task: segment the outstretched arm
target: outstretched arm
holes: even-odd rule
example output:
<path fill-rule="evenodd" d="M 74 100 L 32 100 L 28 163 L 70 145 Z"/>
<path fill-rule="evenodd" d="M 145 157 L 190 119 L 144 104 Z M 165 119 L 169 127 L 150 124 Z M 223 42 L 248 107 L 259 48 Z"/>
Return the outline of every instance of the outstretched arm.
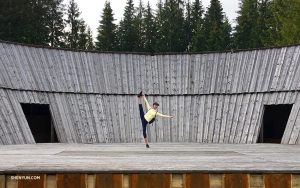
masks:
<path fill-rule="evenodd" d="M 174 116 L 162 115 L 164 114 L 157 113 L 156 115 L 161 117 L 168 118 L 176 118 Z"/>
<path fill-rule="evenodd" d="M 151 108 L 146 98 L 144 93 L 143 92 L 143 97 L 145 101 L 147 110 L 149 111 Z"/>

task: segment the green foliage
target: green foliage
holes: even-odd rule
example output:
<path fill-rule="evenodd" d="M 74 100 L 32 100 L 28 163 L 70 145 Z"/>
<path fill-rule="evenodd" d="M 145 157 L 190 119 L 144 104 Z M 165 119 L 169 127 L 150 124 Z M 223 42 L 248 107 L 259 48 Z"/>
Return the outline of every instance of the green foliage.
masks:
<path fill-rule="evenodd" d="M 132 51 L 138 51 L 142 52 L 145 51 L 145 29 L 144 20 L 145 8 L 144 8 L 142 0 L 140 0 L 139 3 L 139 5 L 136 10 L 136 14 L 134 17 L 134 29 L 136 32 L 136 40 L 134 46 L 134 50 Z"/>
<path fill-rule="evenodd" d="M 24 43 L 42 45 L 48 45 L 50 41 L 49 37 L 50 33 L 50 21 L 57 18 L 50 14 L 53 9 L 57 9 L 61 2 L 54 3 L 54 0 L 0 0 L 0 39 L 5 40 Z"/>
<path fill-rule="evenodd" d="M 50 29 L 49 40 L 50 46 L 55 47 L 60 47 L 64 46 L 64 33 L 65 23 L 63 18 L 65 10 L 65 6 L 66 5 L 62 4 L 63 0 L 53 0 L 50 5 L 50 11 L 48 15 L 49 16 L 48 21 L 49 19 L 49 31 Z"/>
<path fill-rule="evenodd" d="M 180 52 L 185 51 L 187 46 L 185 45 L 184 20 L 184 9 L 183 2 L 180 0 L 169 0 L 162 6 L 160 3 L 159 11 L 157 16 L 159 17 L 158 19 L 157 28 L 159 28 L 159 37 L 161 37 L 156 40 L 157 42 L 157 47 L 156 51 L 165 52 Z"/>
<path fill-rule="evenodd" d="M 210 5 L 207 10 L 204 17 L 204 21 L 202 25 L 198 25 L 195 36 L 194 37 L 194 43 L 193 50 L 194 52 L 207 51 L 211 51 L 224 50 L 229 48 L 230 44 L 227 43 L 229 38 L 230 38 L 230 33 L 231 27 L 228 21 L 224 16 L 223 12 L 223 9 L 219 0 L 211 0 Z"/>
<path fill-rule="evenodd" d="M 238 12 L 237 22 L 237 26 L 235 27 L 234 42 L 234 46 L 239 49 L 256 48 L 264 46 L 262 44 L 260 35 L 265 24 L 263 19 L 259 14 L 259 5 L 257 1 L 258 0 L 244 0 L 243 3 L 240 3 L 240 9 Z M 261 16 L 263 16 L 263 10 L 261 10 L 262 12 Z"/>
<path fill-rule="evenodd" d="M 148 2 L 147 7 L 144 13 L 144 15 L 143 26 L 145 30 L 144 32 L 145 36 L 145 42 L 144 47 L 145 51 L 150 53 L 154 53 L 155 45 L 156 44 L 155 37 L 156 27 L 154 19 L 154 16 L 151 9 L 149 1 Z"/>
<path fill-rule="evenodd" d="M 113 14 L 113 10 L 111 9 L 110 2 L 106 1 L 105 3 L 105 7 L 104 8 L 101 16 L 100 25 L 98 28 L 98 33 L 97 37 L 96 48 L 97 50 L 106 51 L 113 51 L 117 49 L 117 39 L 116 32 L 117 27 L 114 23 L 115 20 Z"/>
<path fill-rule="evenodd" d="M 277 12 L 273 12 L 273 16 L 274 16 L 276 21 L 280 24 L 279 32 L 279 36 L 276 41 L 274 41 L 275 44 L 280 45 L 284 45 L 291 44 L 300 43 L 300 16 L 299 12 L 300 8 L 300 1 L 298 0 L 286 0 L 280 1 L 278 0 L 273 3 L 274 8 L 272 8 L 278 11 L 278 14 L 275 13 Z"/>
<path fill-rule="evenodd" d="M 135 17 L 134 12 L 135 14 L 133 0 L 127 0 L 127 1 L 123 17 L 124 17 L 124 19 L 120 21 L 119 30 L 118 28 L 118 33 L 119 47 L 121 51 L 126 51 L 131 52 L 135 50 L 136 43 L 137 39 L 137 35 L 134 24 L 135 24 Z"/>

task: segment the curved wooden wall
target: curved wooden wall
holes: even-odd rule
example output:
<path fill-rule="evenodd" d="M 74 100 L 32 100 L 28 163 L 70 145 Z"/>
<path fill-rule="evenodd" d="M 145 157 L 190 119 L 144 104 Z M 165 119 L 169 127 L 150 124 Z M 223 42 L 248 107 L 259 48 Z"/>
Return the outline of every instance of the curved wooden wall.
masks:
<path fill-rule="evenodd" d="M 148 126 L 148 135 L 151 142 L 249 143 L 256 143 L 261 124 L 262 117 L 265 104 L 294 104 L 291 113 L 282 141 L 285 144 L 300 144 L 300 97 L 299 93 L 300 85 L 300 46 L 295 46 L 228 53 L 161 55 L 152 56 L 146 55 L 80 52 L 27 46 L 2 42 L 0 46 L 0 144 L 16 144 L 35 143 L 22 110 L 20 103 L 33 103 L 50 104 L 51 111 L 54 123 L 60 142 L 92 143 L 107 142 L 143 142 L 136 95 L 141 90 L 153 95 L 148 97 L 149 102 L 157 101 L 162 104 L 159 109 L 160 113 L 177 116 L 174 120 L 161 118 L 152 126 Z"/>
<path fill-rule="evenodd" d="M 243 94 L 225 95 L 174 96 L 148 96 L 149 102 L 153 101 L 157 101 L 161 103 L 159 111 L 164 114 L 175 115 L 177 119 L 169 119 L 157 117 L 156 124 L 148 126 L 148 137 L 151 142 L 189 142 L 212 143 L 256 143 L 260 128 L 264 106 L 266 104 L 294 104 L 291 113 L 282 141 L 282 143 L 289 144 L 300 144 L 300 118 L 299 114 L 300 106 L 300 96 L 299 92 L 276 92 L 272 93 Z M 14 144 L 35 143 L 23 112 L 20 103 L 50 104 L 51 113 L 58 136 L 60 142 L 77 143 L 100 143 L 111 142 L 115 143 L 124 142 L 143 142 L 142 131 L 136 96 L 126 96 L 91 94 L 53 93 L 45 92 L 40 92 L 18 91 L 6 89 L 0 89 L 0 144 Z"/>
<path fill-rule="evenodd" d="M 219 94 L 224 93 L 228 94 L 239 93 L 300 90 L 300 57 L 300 46 L 295 46 L 238 52 L 233 54 L 227 53 L 162 55 L 155 56 L 132 54 L 93 53 L 89 52 L 77 52 L 46 48 L 25 46 L 7 43 L 0 43 L 0 87 L 27 90 L 84 93 L 129 94 L 137 94 L 141 89 L 150 94 L 169 95 L 192 94 Z"/>

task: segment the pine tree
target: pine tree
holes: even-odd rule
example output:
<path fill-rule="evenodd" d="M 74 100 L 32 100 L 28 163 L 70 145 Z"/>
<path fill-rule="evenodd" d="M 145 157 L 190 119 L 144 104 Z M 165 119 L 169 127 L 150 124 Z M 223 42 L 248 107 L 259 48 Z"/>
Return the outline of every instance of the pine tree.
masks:
<path fill-rule="evenodd" d="M 70 0 L 68 5 L 68 9 L 67 11 L 68 15 L 68 19 L 66 20 L 67 24 L 70 29 L 69 30 L 66 34 L 66 44 L 69 48 L 74 49 L 78 49 L 79 47 L 78 43 L 79 39 L 79 34 L 80 24 L 81 22 L 79 18 L 80 14 L 79 9 L 77 4 L 74 0 Z"/>
<path fill-rule="evenodd" d="M 164 5 L 162 10 L 162 14 L 164 17 L 162 21 L 162 26 L 161 30 L 164 38 L 162 39 L 165 39 L 161 41 L 162 45 L 166 45 L 165 49 L 169 52 L 181 52 L 185 51 L 187 47 L 185 42 L 184 23 L 184 9 L 183 11 L 184 6 L 183 1 L 179 0 L 168 0 Z M 167 42 L 165 43 L 162 42 Z"/>
<path fill-rule="evenodd" d="M 104 8 L 101 16 L 100 25 L 98 28 L 98 33 L 97 37 L 96 48 L 97 50 L 106 51 L 113 51 L 117 49 L 117 39 L 116 32 L 117 27 L 114 23 L 114 21 L 113 10 L 111 9 L 110 2 L 108 1 L 105 2 L 105 6 Z"/>
<path fill-rule="evenodd" d="M 88 37 L 86 31 L 87 27 L 83 19 L 80 19 L 79 24 L 78 40 L 78 47 L 77 49 L 85 50 L 87 49 L 87 45 Z"/>
<path fill-rule="evenodd" d="M 134 51 L 137 38 L 137 37 L 134 25 L 134 7 L 133 0 L 127 0 L 127 1 L 124 13 L 124 19 L 120 21 L 120 25 L 118 30 L 120 50 L 123 51 L 131 52 Z"/>
<path fill-rule="evenodd" d="M 93 38 L 93 34 L 91 29 L 88 25 L 87 27 L 86 34 L 87 35 L 86 50 L 91 50 L 89 51 L 94 50 L 95 50 L 95 46 L 93 40 L 94 42 Z"/>
<path fill-rule="evenodd" d="M 204 51 L 212 51 L 227 49 L 229 44 L 225 43 L 224 44 L 224 39 L 230 37 L 230 33 L 226 33 L 224 28 L 226 28 L 226 20 L 223 13 L 223 9 L 219 0 L 211 0 L 210 5 L 207 10 L 205 14 L 204 21 L 202 25 L 197 27 L 197 33 L 195 34 L 194 41 L 195 44 L 192 50 L 197 52 Z"/>
<path fill-rule="evenodd" d="M 235 48 L 244 49 L 261 47 L 263 46 L 260 37 L 260 29 L 263 29 L 258 25 L 259 13 L 259 8 L 257 0 L 245 0 L 239 5 L 240 9 L 238 12 L 237 22 L 237 26 L 235 28 L 234 41 L 234 45 L 237 47 Z M 265 23 L 261 23 L 259 24 L 263 24 Z M 264 20 L 259 20 L 262 21 Z"/>
<path fill-rule="evenodd" d="M 268 32 L 268 25 L 267 20 L 271 18 L 272 16 L 270 9 L 270 1 L 272 0 L 261 0 L 259 3 L 258 13 L 259 15 L 257 21 L 256 31 L 260 40 L 260 45 L 258 46 L 271 46 L 270 40 L 271 40 L 269 35 Z"/>
<path fill-rule="evenodd" d="M 166 52 L 168 51 L 167 40 L 168 40 L 166 36 L 167 29 L 165 26 L 167 21 L 166 18 L 165 12 L 163 9 L 164 5 L 162 1 L 163 0 L 159 0 L 157 4 L 157 8 L 155 18 L 155 28 L 157 28 L 156 32 L 154 36 L 155 44 L 154 43 L 154 48 L 156 52 Z"/>
<path fill-rule="evenodd" d="M 204 11 L 202 4 L 203 3 L 199 0 L 195 0 L 191 7 L 190 28 L 190 36 L 189 47 L 192 51 L 195 41 L 195 36 L 197 32 L 201 27 L 201 26 L 203 23 L 203 19 L 202 19 Z M 199 42 L 196 41 L 196 44 L 197 42 L 199 46 L 200 45 Z"/>
<path fill-rule="evenodd" d="M 280 35 L 282 36 L 282 40 L 276 44 L 283 45 L 299 43 L 300 43 L 300 18 L 299 14 L 300 6 L 300 1 L 298 0 L 283 0 L 281 6 L 279 5 L 278 7 L 281 14 L 278 14 L 278 20 L 281 24 L 282 28 L 281 26 Z"/>
<path fill-rule="evenodd" d="M 187 47 L 186 51 L 189 51 L 191 46 L 193 35 L 192 25 L 193 19 L 191 12 L 191 7 L 190 0 L 188 0 L 186 6 L 186 11 L 184 27 L 185 33 L 185 44 Z"/>
<path fill-rule="evenodd" d="M 50 46 L 55 47 L 63 47 L 64 45 L 64 32 L 65 24 L 63 18 L 65 10 L 65 6 L 66 5 L 62 4 L 63 0 L 53 0 L 51 3 L 50 7 L 51 9 L 48 16 L 49 16 L 48 21 L 49 19 L 49 27 L 50 31 L 49 38 Z"/>
<path fill-rule="evenodd" d="M 5 40 L 26 43 L 31 44 L 44 45 L 48 45 L 49 40 L 48 39 L 49 32 L 47 16 L 49 14 L 50 8 L 51 0 L 43 0 L 45 1 L 37 0 L 1 0 L 0 13 L 0 39 Z"/>
<path fill-rule="evenodd" d="M 155 43 L 156 45 L 155 36 L 156 30 L 154 18 L 150 4 L 148 0 L 147 8 L 144 14 L 143 26 L 145 29 L 145 51 L 150 53 L 154 53 L 155 51 Z"/>
<path fill-rule="evenodd" d="M 221 51 L 222 50 L 228 50 L 232 49 L 232 44 L 233 46 L 232 42 L 233 43 L 231 34 L 232 30 L 232 29 L 231 25 L 227 16 L 223 16 L 226 18 L 224 18 L 224 22 L 221 28 L 220 37 L 220 44 L 222 47 Z"/>
<path fill-rule="evenodd" d="M 137 13 L 134 19 L 134 31 L 136 31 L 136 38 L 137 36 L 134 47 L 134 51 L 138 51 L 141 52 L 145 51 L 145 30 L 143 22 L 144 22 L 144 18 L 145 8 L 144 9 L 143 4 L 142 0 L 139 1 L 139 6 L 136 10 L 136 14 Z"/>

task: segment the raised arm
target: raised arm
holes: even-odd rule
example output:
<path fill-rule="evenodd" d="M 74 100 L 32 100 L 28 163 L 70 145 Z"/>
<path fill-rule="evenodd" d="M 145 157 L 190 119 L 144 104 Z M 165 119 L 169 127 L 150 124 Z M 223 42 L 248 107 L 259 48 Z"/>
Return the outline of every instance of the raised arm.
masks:
<path fill-rule="evenodd" d="M 148 102 L 146 98 L 144 93 L 143 92 L 143 97 L 145 101 L 147 110 L 149 111 L 151 108 L 151 107 Z"/>
<path fill-rule="evenodd" d="M 162 115 L 164 114 L 157 113 L 156 115 L 161 117 L 168 118 L 174 118 L 174 116 Z"/>

